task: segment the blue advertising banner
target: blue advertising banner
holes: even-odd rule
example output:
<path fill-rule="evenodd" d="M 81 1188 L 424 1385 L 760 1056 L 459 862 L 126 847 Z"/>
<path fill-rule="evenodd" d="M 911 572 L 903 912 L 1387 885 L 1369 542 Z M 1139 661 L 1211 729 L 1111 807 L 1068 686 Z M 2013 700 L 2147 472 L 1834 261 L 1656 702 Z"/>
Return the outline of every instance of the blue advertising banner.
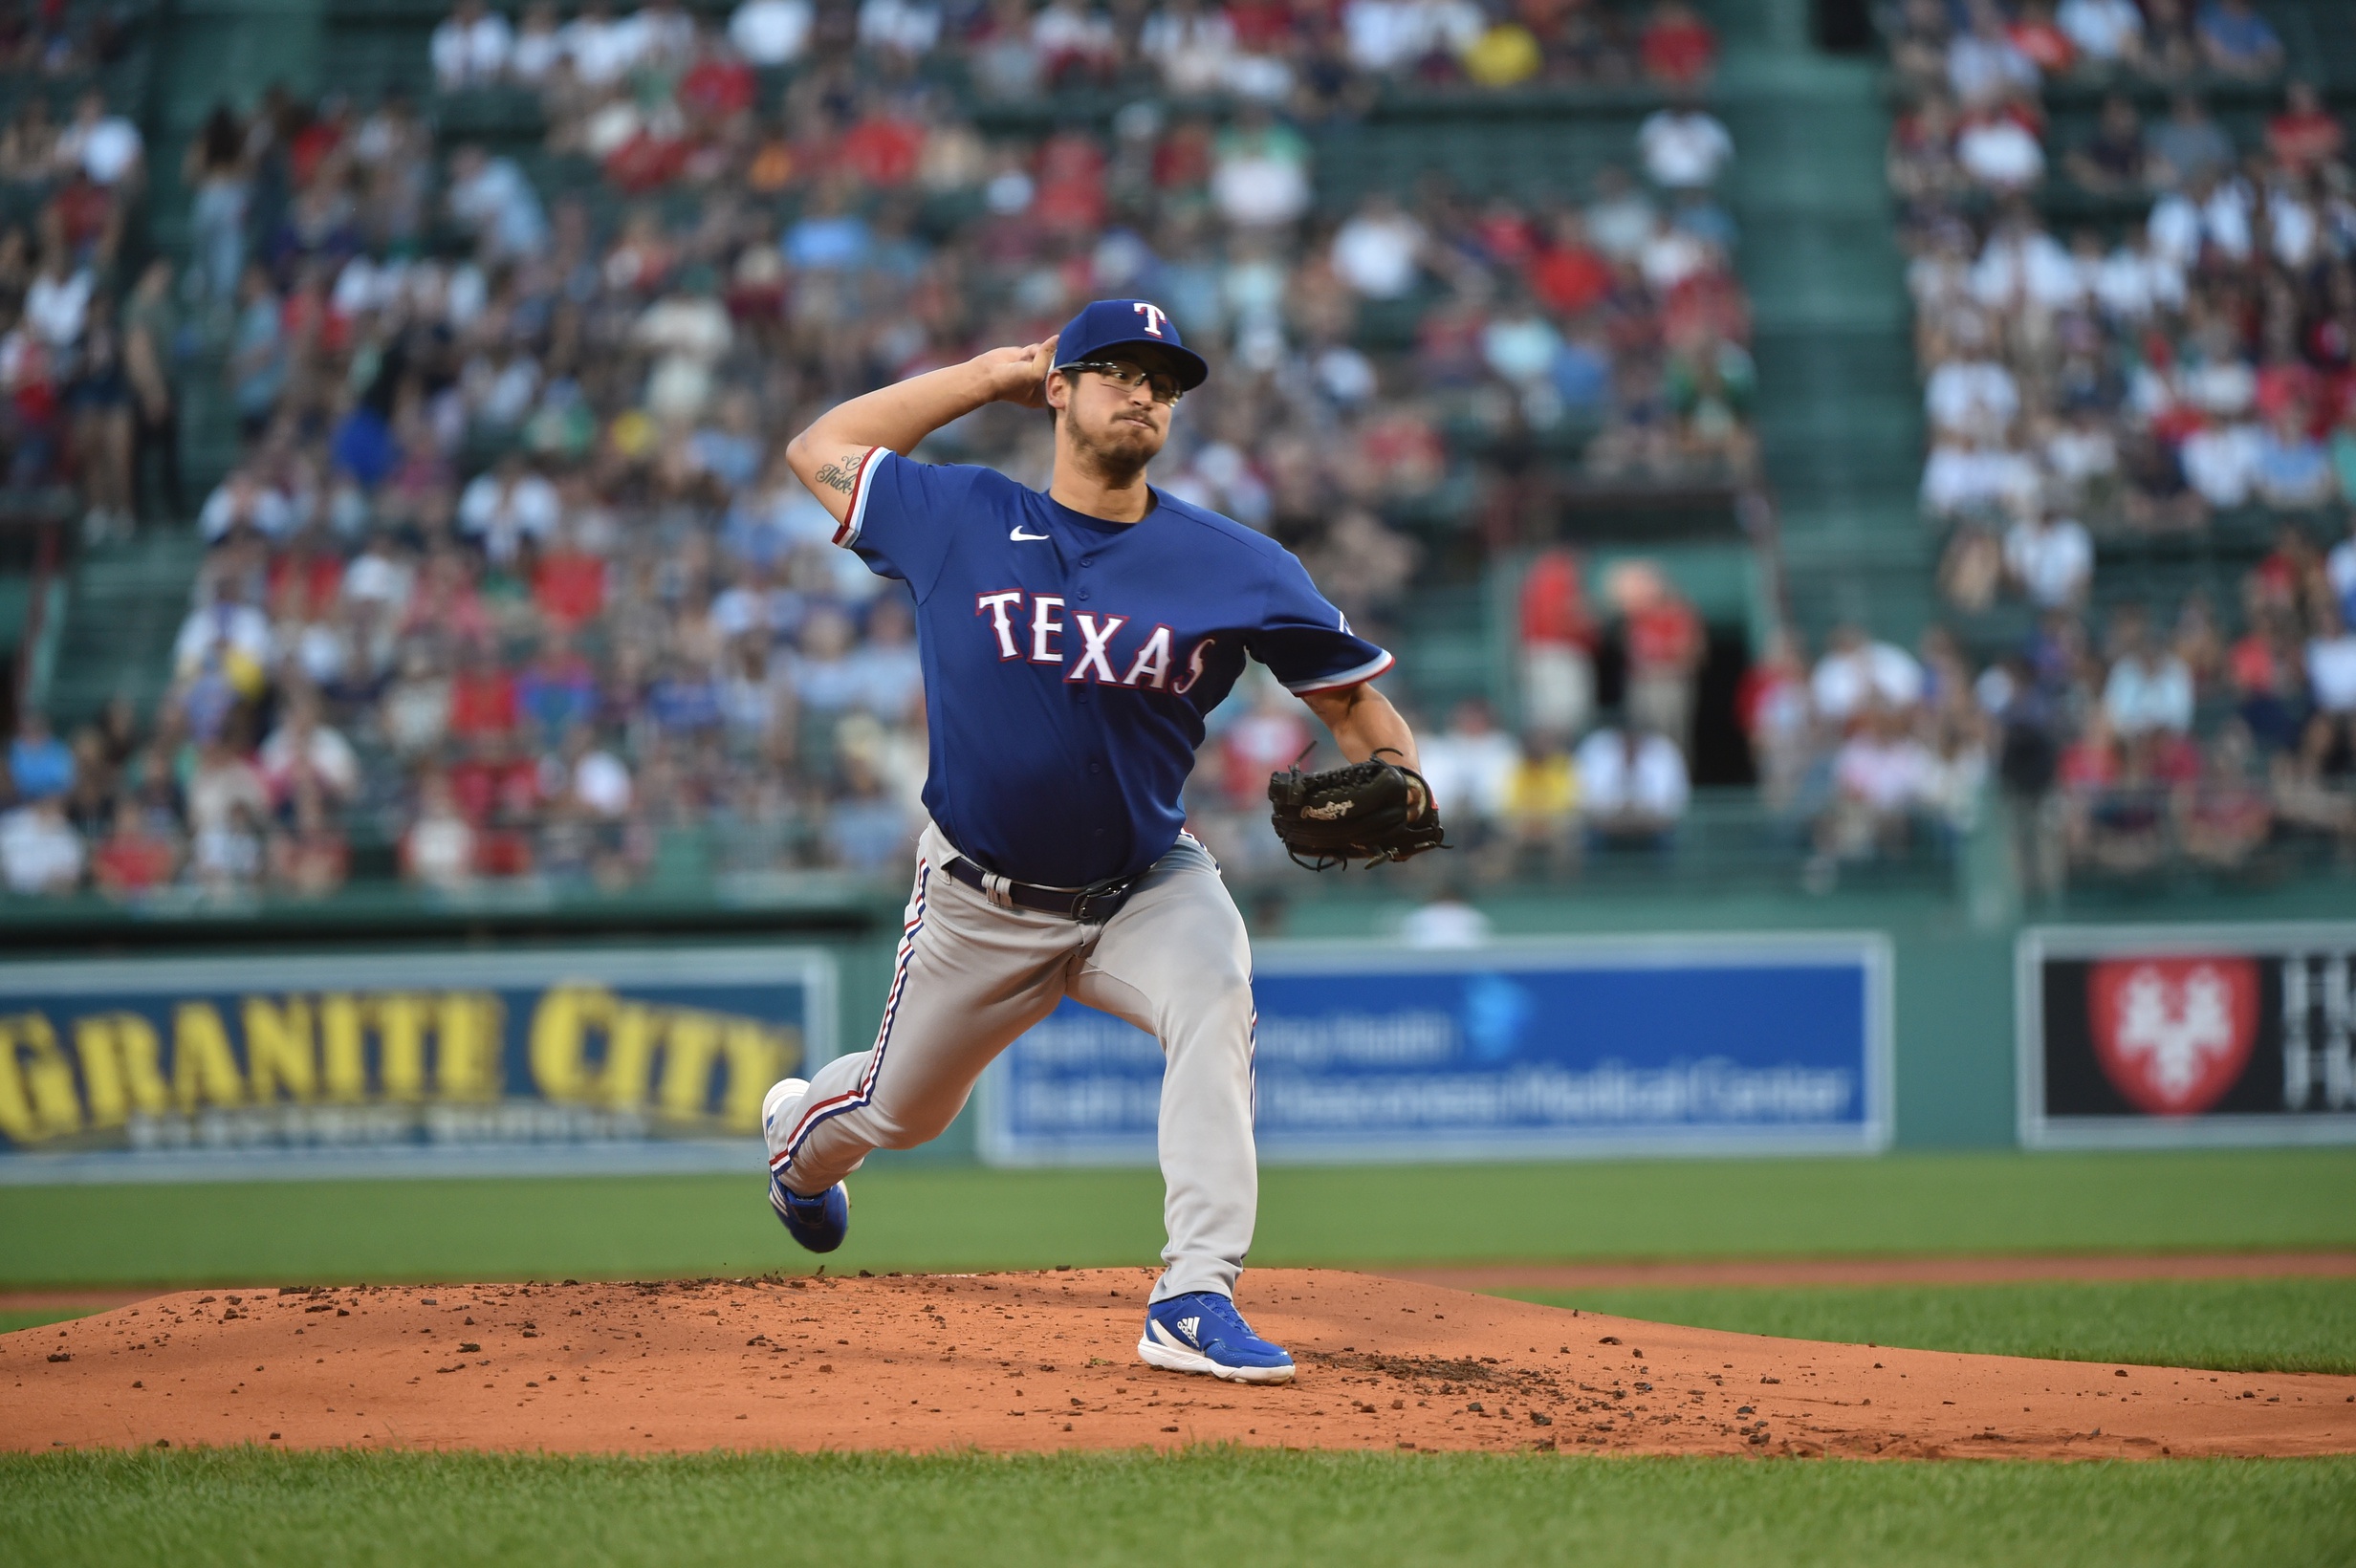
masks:
<path fill-rule="evenodd" d="M 1650 1152 L 1874 1152 L 1890 1142 L 1889 954 L 1878 934 L 1498 942 L 1467 950 L 1429 951 L 1360 945 L 1274 944 L 1255 947 L 1257 1143 L 1263 1161 L 1506 1159 Z M 986 1161 L 1007 1165 L 1152 1162 L 1163 1061 L 1157 1041 L 1123 1022 L 1068 1001 L 1005 1053 L 985 1078 L 979 1143 Z"/>
<path fill-rule="evenodd" d="M 835 969 L 830 954 L 797 947 L 723 947 L 0 964 L 0 1182 L 292 1174 L 643 1168 L 759 1168 L 758 1106 L 770 1084 L 833 1055 Z"/>

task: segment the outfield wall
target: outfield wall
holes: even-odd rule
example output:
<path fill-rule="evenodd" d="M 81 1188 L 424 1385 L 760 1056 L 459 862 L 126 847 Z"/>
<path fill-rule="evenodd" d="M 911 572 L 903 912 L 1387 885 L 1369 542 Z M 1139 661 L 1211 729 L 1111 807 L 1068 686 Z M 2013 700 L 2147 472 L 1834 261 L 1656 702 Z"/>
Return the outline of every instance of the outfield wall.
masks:
<path fill-rule="evenodd" d="M 1391 945 L 1411 902 L 1376 896 L 1382 882 L 1326 878 L 1282 912 L 1256 904 L 1269 998 L 1284 989 L 1282 1036 L 1262 1070 L 1275 1100 L 1264 1119 L 1271 1159 L 1537 1158 L 1648 1152 L 1757 1152 L 2355 1140 L 2356 930 L 2326 888 L 2192 901 L 2199 924 L 2155 920 L 2169 905 L 2089 906 L 2034 926 L 1969 900 L 1925 893 L 1506 896 L 1483 901 L 1499 945 L 1489 954 L 1416 955 Z M 549 1168 L 552 1144 L 594 1167 L 695 1168 L 751 1161 L 751 1080 L 872 1039 L 891 973 L 898 908 L 875 892 L 815 905 L 724 911 L 623 906 L 561 926 L 515 910 L 398 922 L 348 906 L 293 921 L 85 915 L 11 930 L 0 974 L 0 1150 L 37 1151 L 43 1173 L 108 1178 L 103 1157 L 137 1145 L 151 1155 L 246 1144 L 285 1155 L 273 1170 Z M 985 1121 L 1014 1102 L 993 1089 L 941 1141 L 892 1161 L 1146 1159 L 1151 1055 L 1101 1044 L 1098 1078 L 1049 1081 L 1075 1062 L 1076 1035 L 1029 1080 L 1030 1106 L 1066 1106 L 1044 1122 Z M 1781 947 L 1869 968 L 1873 1020 L 1854 1025 L 1786 974 L 1696 1010 L 1682 992 L 1723 981 L 1728 953 Z M 1391 1116 L 1432 1062 L 1333 1061 L 1302 1074 L 1298 1039 L 1356 1029 L 1386 1051 L 1451 1006 L 1461 1020 L 1457 1052 L 1437 1084 L 1463 1114 Z M 567 1078 L 546 1018 L 595 991 L 600 1006 Z M 1588 974 L 1559 993 L 1543 970 L 1626 969 L 1629 953 L 1676 972 L 1649 1003 L 1635 977 Z M 1771 1106 L 1749 1122 L 1689 1107 L 1647 1119 L 1625 1108 L 1649 1096 Z M 2164 1023 L 2198 1003 L 2192 1035 L 2121 1024 L 2134 983 Z M 2132 1081 L 2171 1050 L 2209 1053 L 2181 1082 Z M 1805 1039 L 1781 1027 L 1796 1009 L 1839 1025 Z M 0 1181 L 39 1178 L 19 1153 L 0 1152 Z M 1500 1007 L 1537 1020 L 1515 1040 L 1494 1022 Z M 1456 1001 L 1381 999 L 1405 983 Z M 1333 1106 L 1365 1105 L 1363 1124 L 1335 1124 Z M 1072 1119 L 1094 1097 L 1121 1103 Z M 2152 961 L 2131 972 L 2103 955 Z"/>

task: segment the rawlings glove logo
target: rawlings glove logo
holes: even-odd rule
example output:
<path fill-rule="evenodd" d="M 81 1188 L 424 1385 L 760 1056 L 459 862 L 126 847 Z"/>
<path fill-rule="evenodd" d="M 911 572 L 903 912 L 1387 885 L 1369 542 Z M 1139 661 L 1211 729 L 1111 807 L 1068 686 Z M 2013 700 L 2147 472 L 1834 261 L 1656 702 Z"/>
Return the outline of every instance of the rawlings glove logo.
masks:
<path fill-rule="evenodd" d="M 1296 768 L 1271 776 L 1269 787 L 1273 829 L 1295 862 L 1315 870 L 1363 860 L 1367 864 L 1402 860 L 1430 849 L 1449 847 L 1428 787 L 1413 770 L 1375 758 L 1307 775 Z"/>

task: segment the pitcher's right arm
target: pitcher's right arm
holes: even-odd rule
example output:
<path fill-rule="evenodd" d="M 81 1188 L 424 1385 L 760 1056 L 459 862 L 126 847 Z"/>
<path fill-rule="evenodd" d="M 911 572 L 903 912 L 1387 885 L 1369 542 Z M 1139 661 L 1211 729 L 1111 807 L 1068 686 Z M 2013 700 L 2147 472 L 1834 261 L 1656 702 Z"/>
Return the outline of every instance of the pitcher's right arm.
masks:
<path fill-rule="evenodd" d="M 789 443 L 785 456 L 794 472 L 840 523 L 846 520 L 854 500 L 860 468 L 879 447 L 905 455 L 935 430 L 992 402 L 1004 401 L 1031 407 L 1044 407 L 1045 381 L 1054 363 L 1056 338 L 1043 342 L 991 350 L 961 364 L 931 371 L 849 400 L 831 408 Z"/>

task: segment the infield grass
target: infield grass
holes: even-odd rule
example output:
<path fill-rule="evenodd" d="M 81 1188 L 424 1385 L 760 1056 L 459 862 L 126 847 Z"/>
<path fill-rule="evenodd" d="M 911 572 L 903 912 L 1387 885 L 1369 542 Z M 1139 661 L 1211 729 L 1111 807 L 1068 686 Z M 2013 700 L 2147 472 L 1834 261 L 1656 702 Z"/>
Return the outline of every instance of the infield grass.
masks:
<path fill-rule="evenodd" d="M 1687 1565 L 1992 1565 L 2303 1568 L 2356 1559 L 2356 1460 L 2192 1461 L 2061 1465 L 1374 1455 L 1211 1448 L 1163 1456 L 1135 1452 L 1057 1456 L 731 1455 L 642 1459 L 360 1453 L 284 1454 L 239 1450 L 0 1459 L 0 1561 L 54 1564 L 315 1562 L 453 1565 L 539 1561 L 676 1565 L 779 1559 L 873 1564 L 1254 1563 Z"/>
<path fill-rule="evenodd" d="M 1772 1288 L 1660 1288 L 1494 1293 L 1545 1303 L 1664 1322 L 1801 1339 L 2057 1359 L 2233 1370 L 2356 1374 L 2356 1279 L 2336 1277 L 2012 1283 L 1974 1285 Z"/>
<path fill-rule="evenodd" d="M 2347 1248 L 2356 1245 L 2356 1149 L 2110 1154 L 1908 1154 L 1869 1160 L 1667 1160 L 1544 1165 L 1267 1169 L 1254 1263 L 1265 1266 L 1636 1258 Z M 812 1266 L 783 1236 L 762 1197 L 758 1170 L 744 1176 L 284 1182 L 0 1187 L 0 1287 L 151 1283 L 253 1283 L 737 1274 Z M 902 1165 L 855 1176 L 855 1227 L 829 1268 L 922 1271 L 1151 1263 L 1161 1248 L 1161 1179 L 1151 1170 L 1005 1171 Z"/>

